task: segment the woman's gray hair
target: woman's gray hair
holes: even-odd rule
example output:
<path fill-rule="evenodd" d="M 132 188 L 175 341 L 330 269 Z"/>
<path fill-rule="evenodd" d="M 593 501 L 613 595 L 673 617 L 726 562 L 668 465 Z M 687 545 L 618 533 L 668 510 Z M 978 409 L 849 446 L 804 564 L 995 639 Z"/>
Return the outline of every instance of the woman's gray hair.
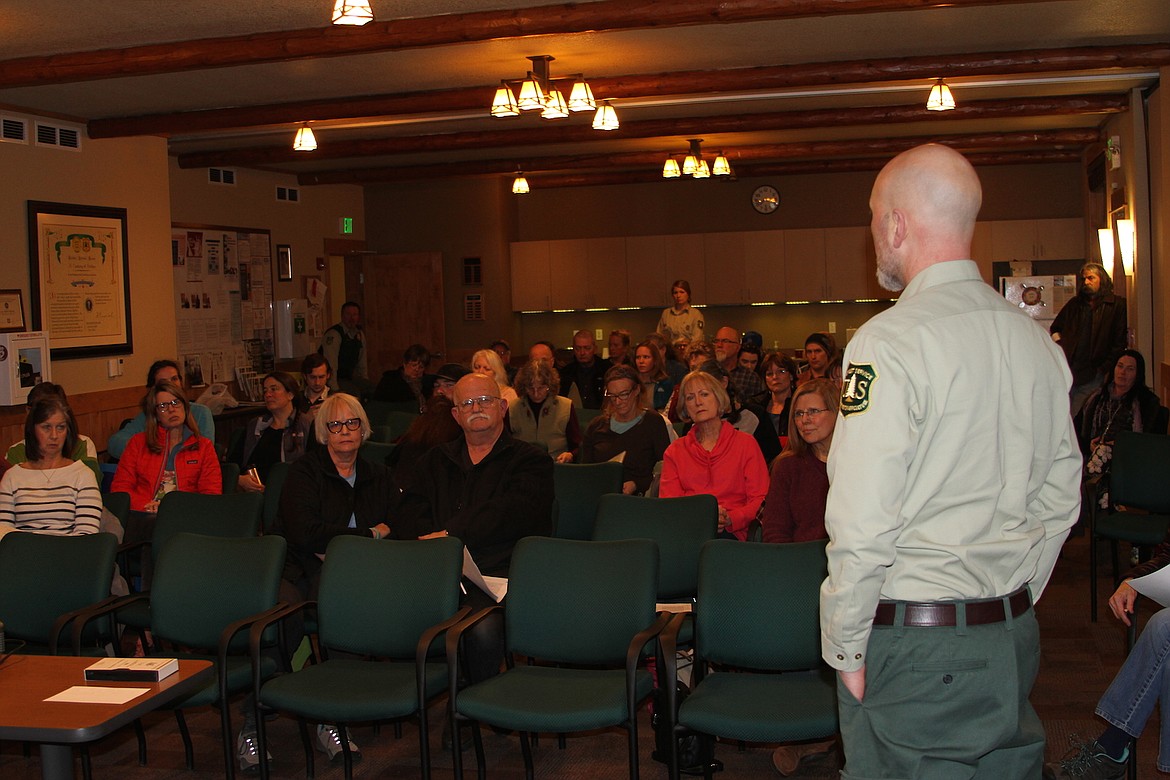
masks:
<path fill-rule="evenodd" d="M 344 420 L 356 417 L 361 421 L 361 433 L 363 441 L 367 440 L 373 431 L 367 415 L 359 400 L 350 394 L 342 393 L 335 393 L 327 396 L 318 409 L 314 422 L 314 434 L 319 444 L 326 444 L 328 439 L 328 432 L 327 423 L 331 421 Z"/>

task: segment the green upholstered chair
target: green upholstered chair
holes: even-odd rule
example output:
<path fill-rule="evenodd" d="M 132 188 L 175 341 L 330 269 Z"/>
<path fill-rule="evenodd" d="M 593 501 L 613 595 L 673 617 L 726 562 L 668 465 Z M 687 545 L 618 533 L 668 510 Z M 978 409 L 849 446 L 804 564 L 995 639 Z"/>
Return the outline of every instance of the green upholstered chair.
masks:
<path fill-rule="evenodd" d="M 385 467 L 390 453 L 394 451 L 396 445 L 392 443 L 380 442 L 371 440 L 367 440 L 360 447 L 359 454 L 370 463 Z"/>
<path fill-rule="evenodd" d="M 675 685 L 667 686 L 667 713 L 674 716 L 673 734 L 697 733 L 748 742 L 798 741 L 832 736 L 838 730 L 835 676 L 820 658 L 819 589 L 827 573 L 824 541 L 795 544 L 754 544 L 718 539 L 705 544 L 701 554 L 695 621 L 694 685 L 691 694 L 678 706 Z M 662 636 L 665 680 L 675 679 L 675 640 L 684 616 L 677 615 Z M 671 739 L 670 778 L 678 780 L 677 739 Z"/>
<path fill-rule="evenodd" d="M 102 494 L 102 500 L 104 508 L 110 511 L 119 521 L 125 530 L 130 514 L 130 494 L 123 492 L 108 492 Z"/>
<path fill-rule="evenodd" d="M 329 544 L 321 577 L 317 608 L 319 657 L 300 671 L 273 678 L 258 689 L 257 701 L 268 707 L 297 715 L 305 748 L 307 776 L 313 777 L 313 750 L 306 722 L 332 723 L 340 729 L 346 780 L 352 776 L 352 760 L 345 725 L 417 716 L 422 777 L 430 778 L 430 763 L 427 703 L 447 690 L 448 674 L 438 638 L 468 612 L 458 608 L 464 545 L 452 536 L 428 540 L 390 541 L 340 535 Z M 257 720 L 262 775 L 267 777 L 266 738 L 262 717 Z M 313 603 L 290 606 L 268 620 L 272 621 Z M 264 627 L 259 623 L 252 632 L 257 639 Z M 383 594 L 374 600 L 360 595 L 370 593 Z M 329 658 L 334 651 L 342 657 Z"/>
<path fill-rule="evenodd" d="M 619 725 L 628 730 L 630 778 L 638 778 L 637 707 L 653 690 L 652 676 L 643 666 L 644 655 L 666 621 L 654 615 L 659 552 L 653 542 L 641 539 L 610 542 L 594 542 L 528 536 L 516 544 L 512 557 L 504 618 L 507 670 L 457 691 L 459 636 L 500 606 L 478 612 L 446 635 L 451 694 L 449 701 L 454 745 L 459 745 L 461 725 L 472 720 L 476 755 L 481 778 L 485 769 L 480 723 L 519 731 L 527 778 L 534 777 L 529 734 L 578 732 Z M 461 750 L 453 750 L 455 778 L 462 778 Z M 515 663 L 517 655 L 528 659 L 529 663 Z"/>
<path fill-rule="evenodd" d="M 363 403 L 363 407 L 372 426 L 395 425 L 391 421 L 394 414 L 406 414 L 416 416 L 420 413 L 417 401 L 393 402 L 370 400 Z"/>
<path fill-rule="evenodd" d="M 222 481 L 222 493 L 226 495 L 240 492 L 238 481 L 241 474 L 241 469 L 238 464 L 230 461 L 220 462 Z"/>
<path fill-rule="evenodd" d="M 109 620 L 96 621 L 83 628 L 82 614 L 109 598 L 118 540 L 111 534 L 102 533 L 77 536 L 60 536 L 23 532 L 11 532 L 0 539 L 0 610 L 9 647 L 16 641 L 26 642 L 22 652 L 57 654 L 64 640 L 74 637 L 73 653 L 105 654 L 104 646 L 113 640 L 114 634 Z"/>
<path fill-rule="evenodd" d="M 290 463 L 282 462 L 274 463 L 269 472 L 263 495 L 262 522 L 262 533 L 271 533 L 277 530 L 278 522 L 280 496 L 290 467 Z"/>
<path fill-rule="evenodd" d="M 622 483 L 622 464 L 615 462 L 604 462 L 595 464 L 553 464 L 554 494 L 557 506 L 554 528 L 552 536 L 565 539 L 591 540 L 599 499 L 606 493 L 621 493 Z"/>
<path fill-rule="evenodd" d="M 574 406 L 580 430 L 585 431 L 591 422 L 602 413 L 603 409 L 588 409 Z"/>
<path fill-rule="evenodd" d="M 1118 560 L 1118 541 L 1124 541 L 1150 549 L 1165 539 L 1170 523 L 1170 436 L 1124 431 L 1118 433 L 1113 449 L 1110 472 L 1110 506 L 1108 510 L 1099 509 L 1094 500 L 1090 506 L 1090 577 L 1091 619 L 1097 621 L 1098 601 L 1097 585 L 1098 571 L 1097 539 L 1109 539 L 1111 546 L 1114 582 L 1120 579 Z"/>

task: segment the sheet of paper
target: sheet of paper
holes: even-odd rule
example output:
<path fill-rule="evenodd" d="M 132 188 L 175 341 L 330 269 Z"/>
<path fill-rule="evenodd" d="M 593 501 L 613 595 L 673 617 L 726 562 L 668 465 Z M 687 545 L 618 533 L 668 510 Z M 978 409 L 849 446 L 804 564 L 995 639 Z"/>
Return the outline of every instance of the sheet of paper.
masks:
<path fill-rule="evenodd" d="M 462 575 L 490 596 L 498 603 L 506 596 L 507 582 L 506 578 L 492 577 L 484 577 L 465 546 L 464 551 Z"/>
<path fill-rule="evenodd" d="M 1129 585 L 1142 594 L 1156 601 L 1164 607 L 1170 605 L 1170 567 L 1164 567 L 1147 575 L 1129 580 Z"/>
<path fill-rule="evenodd" d="M 150 688 L 140 688 L 101 686 L 73 686 L 43 701 L 52 702 L 111 704 L 124 704 L 151 690 Z"/>
<path fill-rule="evenodd" d="M 694 611 L 690 602 L 684 602 L 682 603 L 656 603 L 656 612 L 687 613 Z"/>

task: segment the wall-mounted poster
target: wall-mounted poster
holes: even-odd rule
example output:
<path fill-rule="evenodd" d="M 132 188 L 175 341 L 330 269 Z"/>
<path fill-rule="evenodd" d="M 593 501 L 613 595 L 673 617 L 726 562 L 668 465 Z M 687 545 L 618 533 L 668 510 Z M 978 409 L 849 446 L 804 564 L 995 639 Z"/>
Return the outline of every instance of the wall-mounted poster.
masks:
<path fill-rule="evenodd" d="M 133 350 L 130 307 L 129 264 L 127 253 L 127 218 L 125 209 L 34 201 L 28 201 L 28 208 L 32 329 L 47 332 L 53 360 L 129 353 Z"/>

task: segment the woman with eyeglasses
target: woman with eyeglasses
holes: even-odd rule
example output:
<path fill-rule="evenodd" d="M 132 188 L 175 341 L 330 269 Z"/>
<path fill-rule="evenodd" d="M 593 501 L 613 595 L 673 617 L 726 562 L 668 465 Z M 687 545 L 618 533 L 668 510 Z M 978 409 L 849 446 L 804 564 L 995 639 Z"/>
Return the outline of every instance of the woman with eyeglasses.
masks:
<path fill-rule="evenodd" d="M 304 454 L 309 443 L 311 427 L 313 423 L 312 416 L 302 413 L 297 406 L 299 388 L 295 379 L 288 373 L 277 371 L 266 374 L 262 382 L 263 397 L 266 410 L 265 414 L 252 420 L 240 442 L 234 447 L 229 459 L 240 465 L 239 489 L 248 492 L 263 492 L 270 470 L 275 463 L 295 461 Z"/>
<path fill-rule="evenodd" d="M 677 439 L 666 449 L 659 493 L 662 498 L 703 494 L 713 495 L 718 501 L 718 529 L 721 536 L 745 540 L 749 525 L 755 517 L 768 490 L 768 472 L 763 456 L 752 436 L 737 430 L 723 418 L 731 409 L 731 400 L 723 383 L 706 371 L 693 371 L 683 378 L 680 388 L 682 416 L 693 425 L 687 434 Z"/>
<path fill-rule="evenodd" d="M 582 463 L 601 463 L 622 455 L 623 475 L 622 493 L 643 495 L 652 483 L 654 466 L 661 460 L 670 441 L 666 422 L 662 415 L 646 407 L 637 371 L 626 365 L 617 365 L 608 370 L 605 376 L 605 403 L 602 413 L 590 423 L 583 438 L 580 459 Z"/>
<path fill-rule="evenodd" d="M 782 446 L 786 443 L 789 427 L 790 402 L 797 383 L 798 370 L 794 360 L 781 353 L 770 353 L 764 357 L 759 369 L 766 386 L 766 393 L 752 399 L 758 404 L 763 407 L 776 434 L 781 440 Z"/>
<path fill-rule="evenodd" d="M 544 361 L 531 361 L 520 369 L 516 377 L 515 388 L 519 399 L 515 406 L 509 406 L 509 423 L 513 437 L 529 442 L 546 446 L 550 455 L 558 463 L 572 462 L 581 443 L 581 433 L 576 414 L 570 399 L 556 394 L 554 388 L 559 388 L 559 374 L 552 365 Z"/>
<path fill-rule="evenodd" d="M 771 483 L 761 519 L 764 542 L 801 542 L 827 538 L 824 517 L 829 483 L 827 475 L 827 462 L 837 417 L 840 391 L 830 379 L 813 379 L 799 387 L 792 398 L 787 447 L 772 466 Z"/>
<path fill-rule="evenodd" d="M 180 385 L 170 380 L 157 381 L 143 399 L 145 430 L 131 437 L 119 462 L 110 488 L 112 492 L 126 492 L 131 496 L 131 511 L 154 515 L 164 494 L 175 490 L 207 494 L 222 494 L 222 477 L 219 462 L 213 443 L 202 435 L 190 411 L 189 403 Z M 141 538 L 149 538 L 146 528 L 127 527 L 125 541 L 137 541 Z M 137 525 L 132 517 L 131 527 Z"/>

